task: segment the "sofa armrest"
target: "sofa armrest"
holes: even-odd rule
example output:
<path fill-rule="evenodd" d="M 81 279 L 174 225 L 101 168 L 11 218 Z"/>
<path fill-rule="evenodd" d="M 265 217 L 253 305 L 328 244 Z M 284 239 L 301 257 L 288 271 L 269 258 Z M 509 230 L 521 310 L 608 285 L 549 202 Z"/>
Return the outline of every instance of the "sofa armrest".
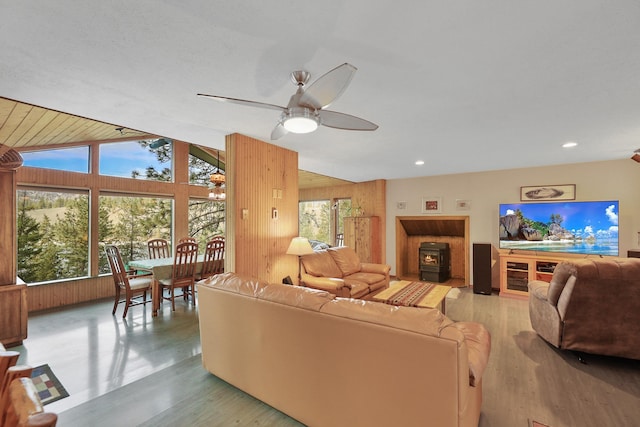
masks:
<path fill-rule="evenodd" d="M 361 263 L 361 271 L 363 272 L 370 273 L 374 273 L 386 275 L 389 275 L 390 270 L 390 266 L 385 264 L 365 263 Z"/>
<path fill-rule="evenodd" d="M 549 297 L 549 283 L 542 281 L 532 281 L 528 283 L 529 295 L 529 317 L 533 330 L 545 340 L 554 346 L 560 348 L 562 331 L 562 320 L 557 307 Z"/>
<path fill-rule="evenodd" d="M 534 297 L 539 300 L 548 302 L 548 295 L 549 283 L 547 282 L 541 281 L 535 280 L 537 281 L 532 281 L 528 283 L 528 288 L 530 297 Z"/>
<path fill-rule="evenodd" d="M 469 385 L 474 387 L 480 384 L 482 377 L 487 365 L 491 349 L 491 337 L 489 332 L 483 324 L 475 322 L 456 322 L 451 325 L 463 333 L 467 348 L 469 368 Z"/>

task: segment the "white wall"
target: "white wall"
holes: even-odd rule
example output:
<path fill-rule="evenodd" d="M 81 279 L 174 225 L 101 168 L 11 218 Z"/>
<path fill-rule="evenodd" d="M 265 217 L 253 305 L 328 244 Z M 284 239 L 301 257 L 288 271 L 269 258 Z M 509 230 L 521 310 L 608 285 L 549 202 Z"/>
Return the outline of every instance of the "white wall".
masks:
<path fill-rule="evenodd" d="M 442 197 L 442 215 L 470 216 L 470 242 L 491 243 L 496 247 L 498 246 L 499 203 L 516 203 L 520 201 L 520 186 L 576 184 L 576 201 L 601 200 L 620 200 L 619 220 L 620 256 L 626 257 L 627 250 L 639 247 L 638 236 L 640 229 L 640 164 L 628 159 L 621 160 L 485 172 L 435 176 L 409 179 L 387 180 L 386 260 L 391 266 L 391 274 L 395 274 L 396 264 L 395 245 L 395 226 L 396 216 L 428 215 L 421 212 L 422 197 Z M 457 199 L 470 200 L 471 208 L 467 211 L 455 209 Z M 406 201 L 406 209 L 397 209 L 397 202 Z M 473 248 L 469 248 L 470 255 Z"/>

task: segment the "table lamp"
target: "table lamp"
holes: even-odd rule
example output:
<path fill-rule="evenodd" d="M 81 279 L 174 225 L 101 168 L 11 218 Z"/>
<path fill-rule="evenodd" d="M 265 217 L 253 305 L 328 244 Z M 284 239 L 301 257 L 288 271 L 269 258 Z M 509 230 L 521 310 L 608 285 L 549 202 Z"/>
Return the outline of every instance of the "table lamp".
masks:
<path fill-rule="evenodd" d="M 302 284 L 301 283 L 301 265 L 300 256 L 310 254 L 314 252 L 307 238 L 301 237 L 294 237 L 291 242 L 286 252 L 286 254 L 298 256 L 298 285 Z"/>

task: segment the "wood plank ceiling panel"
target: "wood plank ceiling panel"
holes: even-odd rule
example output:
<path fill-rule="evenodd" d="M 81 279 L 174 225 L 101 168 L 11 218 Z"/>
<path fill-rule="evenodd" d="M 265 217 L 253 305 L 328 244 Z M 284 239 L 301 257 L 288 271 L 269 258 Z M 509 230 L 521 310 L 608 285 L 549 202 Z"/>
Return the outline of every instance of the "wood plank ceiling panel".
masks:
<path fill-rule="evenodd" d="M 19 148 L 39 147 L 74 144 L 98 141 L 111 141 L 139 137 L 154 137 L 146 133 L 126 128 L 122 132 L 116 129 L 120 126 L 60 112 L 0 97 L 0 146 Z M 303 189 L 334 186 L 348 184 L 353 182 L 304 171 L 299 169 L 299 188 Z M 221 151 L 220 156 L 222 162 L 226 155 Z"/>

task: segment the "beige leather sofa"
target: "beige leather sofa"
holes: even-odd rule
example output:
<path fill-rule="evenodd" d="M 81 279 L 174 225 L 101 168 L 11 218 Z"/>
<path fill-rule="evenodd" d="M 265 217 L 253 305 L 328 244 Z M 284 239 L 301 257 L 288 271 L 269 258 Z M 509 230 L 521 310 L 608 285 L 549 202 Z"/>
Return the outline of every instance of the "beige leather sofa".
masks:
<path fill-rule="evenodd" d="M 198 283 L 199 315 L 203 365 L 206 370 L 262 401 L 309 426 L 333 427 L 418 426 L 478 426 L 482 396 L 482 378 L 490 352 L 490 336 L 482 324 L 467 322 L 453 322 L 437 310 L 394 306 L 376 302 L 336 297 L 328 292 L 297 286 L 274 284 L 243 278 L 233 273 L 224 273 Z"/>
<path fill-rule="evenodd" d="M 390 279 L 390 266 L 385 264 L 361 263 L 359 257 L 351 247 L 336 247 L 322 250 L 301 257 L 301 285 L 330 292 L 339 297 L 361 298 L 388 287 Z"/>
<path fill-rule="evenodd" d="M 529 283 L 529 311 L 532 327 L 540 336 L 557 348 L 588 353 L 640 359 L 640 286 L 640 259 L 631 258 L 627 259 L 601 258 L 603 259 L 578 259 L 559 263 L 555 268 L 551 283 L 535 281 Z"/>

